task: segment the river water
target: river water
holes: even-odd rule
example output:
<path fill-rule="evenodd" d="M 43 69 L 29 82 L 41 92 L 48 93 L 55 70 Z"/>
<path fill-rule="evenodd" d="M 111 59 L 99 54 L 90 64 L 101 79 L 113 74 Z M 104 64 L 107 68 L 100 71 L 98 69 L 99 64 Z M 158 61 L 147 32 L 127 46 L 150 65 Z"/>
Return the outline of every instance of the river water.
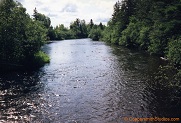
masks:
<path fill-rule="evenodd" d="M 153 85 L 152 85 L 155 71 L 157 73 L 158 67 L 164 62 L 155 56 L 149 56 L 148 54 L 116 46 L 111 46 L 107 45 L 103 42 L 92 41 L 89 39 L 78 39 L 76 40 L 69 40 L 54 42 L 50 44 L 46 44 L 42 49 L 51 57 L 51 62 L 38 70 L 29 72 L 16 72 L 0 75 L 0 122 L 13 122 L 56 123 L 122 123 L 126 122 L 124 118 L 127 117 L 149 118 L 154 117 L 180 117 L 180 108 L 176 101 L 172 101 L 168 93 Z"/>

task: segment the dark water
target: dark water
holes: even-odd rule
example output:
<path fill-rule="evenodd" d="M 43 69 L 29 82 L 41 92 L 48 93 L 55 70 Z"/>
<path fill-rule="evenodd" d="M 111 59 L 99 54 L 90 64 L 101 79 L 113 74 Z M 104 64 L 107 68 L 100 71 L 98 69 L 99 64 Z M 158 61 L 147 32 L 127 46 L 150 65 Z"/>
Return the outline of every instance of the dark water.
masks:
<path fill-rule="evenodd" d="M 18 72 L 0 75 L 0 122 L 18 122 L 53 123 L 124 123 L 123 117 L 180 117 L 180 107 L 177 101 L 172 101 L 170 94 L 153 85 L 152 86 L 154 73 L 157 72 L 159 66 L 163 62 L 157 57 L 150 56 L 136 51 L 132 51 L 121 47 L 109 46 L 102 42 L 98 42 L 90 41 L 90 39 L 83 39 L 79 40 L 70 40 L 57 42 L 48 44 L 42 49 L 50 55 L 51 63 L 46 65 L 39 70 L 31 72 Z"/>

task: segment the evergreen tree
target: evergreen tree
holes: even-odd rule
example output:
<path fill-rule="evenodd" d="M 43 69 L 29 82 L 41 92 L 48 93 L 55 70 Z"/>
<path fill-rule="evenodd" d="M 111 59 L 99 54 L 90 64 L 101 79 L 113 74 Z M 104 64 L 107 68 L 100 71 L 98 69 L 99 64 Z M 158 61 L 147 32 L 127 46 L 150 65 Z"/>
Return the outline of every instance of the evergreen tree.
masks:
<path fill-rule="evenodd" d="M 89 25 L 90 25 L 90 29 L 92 29 L 94 25 L 94 23 L 92 19 L 91 18 Z"/>
<path fill-rule="evenodd" d="M 44 15 L 45 14 L 38 13 L 37 9 L 35 7 L 34 11 L 34 15 L 33 13 L 34 20 L 38 21 L 44 25 L 48 30 L 49 26 L 50 28 L 51 22 L 50 18 Z"/>

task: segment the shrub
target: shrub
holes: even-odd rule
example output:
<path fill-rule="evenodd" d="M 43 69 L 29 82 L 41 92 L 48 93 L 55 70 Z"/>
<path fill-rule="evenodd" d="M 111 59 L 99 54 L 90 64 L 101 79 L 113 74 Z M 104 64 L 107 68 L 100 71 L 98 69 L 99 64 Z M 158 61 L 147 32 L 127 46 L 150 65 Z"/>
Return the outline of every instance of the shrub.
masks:
<path fill-rule="evenodd" d="M 95 29 L 94 28 L 90 31 L 89 38 L 90 38 L 95 41 L 99 41 L 99 40 L 101 37 L 101 30 L 99 28 Z"/>
<path fill-rule="evenodd" d="M 149 44 L 150 40 L 149 42 L 149 36 L 150 28 L 148 27 L 143 26 L 140 31 L 139 39 L 138 40 L 139 45 L 140 43 L 140 48 L 146 50 L 148 49 Z"/>
<path fill-rule="evenodd" d="M 168 48 L 168 52 L 167 56 L 170 60 L 176 64 L 181 64 L 181 37 L 177 39 L 171 39 L 169 42 Z"/>
<path fill-rule="evenodd" d="M 121 39 L 120 37 L 119 43 L 120 45 L 124 45 L 130 47 L 128 46 L 138 47 L 140 47 L 138 46 L 142 43 L 139 41 L 140 32 L 139 34 L 140 30 L 141 24 L 140 22 L 135 22 L 135 20 L 131 20 L 134 22 L 130 22 L 127 28 L 124 30 L 122 32 Z"/>
<path fill-rule="evenodd" d="M 41 51 L 37 52 L 34 56 L 34 62 L 36 65 L 37 66 L 42 66 L 46 63 L 49 63 L 50 61 L 50 59 L 48 55 Z"/>

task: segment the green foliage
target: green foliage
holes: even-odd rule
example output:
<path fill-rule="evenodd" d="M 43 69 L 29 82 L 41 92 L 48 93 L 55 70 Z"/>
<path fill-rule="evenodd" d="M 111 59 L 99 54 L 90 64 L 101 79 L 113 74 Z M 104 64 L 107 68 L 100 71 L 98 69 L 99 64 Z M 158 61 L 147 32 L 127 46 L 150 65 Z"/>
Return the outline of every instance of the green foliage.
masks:
<path fill-rule="evenodd" d="M 122 39 L 126 39 L 128 37 L 123 37 L 121 40 L 120 38 L 124 29 L 126 29 L 130 21 L 130 17 L 132 16 L 134 12 L 135 0 L 124 0 L 120 2 L 118 0 L 114 6 L 114 11 L 111 19 L 108 24 L 107 28 L 109 28 L 109 32 L 110 36 L 106 36 L 108 35 L 104 33 L 102 33 L 106 35 L 103 35 L 103 39 L 105 39 L 105 41 L 109 42 L 115 44 L 122 44 L 120 45 L 124 44 L 124 42 L 125 42 L 127 41 L 122 41 Z M 108 39 L 110 40 L 108 41 L 107 39 Z M 128 31 L 124 32 L 125 33 Z M 108 37 L 109 37 L 109 38 L 105 38 Z M 125 43 L 126 45 L 128 44 Z"/>
<path fill-rule="evenodd" d="M 69 31 L 66 27 L 65 28 L 63 24 L 60 25 L 55 27 L 54 31 L 55 33 L 55 40 L 61 40 L 74 38 L 70 31 L 70 29 Z"/>
<path fill-rule="evenodd" d="M 76 19 L 76 21 L 74 21 L 74 22 L 70 24 L 70 29 L 75 38 L 87 38 L 88 34 L 88 32 L 85 20 Z"/>
<path fill-rule="evenodd" d="M 111 43 L 114 44 L 118 44 L 120 35 L 118 34 L 120 33 L 116 33 L 119 31 L 115 30 L 112 30 L 111 37 Z"/>
<path fill-rule="evenodd" d="M 45 43 L 47 30 L 45 29 L 43 25 L 39 24 L 41 23 L 37 21 L 30 20 L 28 24 L 27 22 L 27 25 L 25 33 L 25 38 L 26 36 L 23 46 L 27 59 L 30 59 L 27 57 L 30 57 L 34 55 L 34 54 L 40 50 L 41 46 Z"/>
<path fill-rule="evenodd" d="M 103 30 L 107 27 L 101 23 L 98 25 L 94 24 L 92 19 L 91 18 L 90 23 L 86 24 L 86 21 L 85 20 L 81 20 L 77 18 L 76 20 L 71 23 L 70 24 L 70 28 L 65 28 L 63 24 L 59 25 L 54 28 L 50 26 L 50 28 L 48 30 L 48 36 L 50 40 L 58 40 L 73 39 L 77 39 L 86 38 L 88 37 L 94 39 L 92 40 L 97 40 L 102 39 L 102 34 Z"/>
<path fill-rule="evenodd" d="M 170 39 L 168 47 L 168 52 L 167 56 L 173 63 L 177 64 L 181 64 L 181 37 L 177 39 Z"/>
<path fill-rule="evenodd" d="M 110 26 L 108 26 L 103 30 L 102 34 L 102 38 L 100 39 L 109 43 L 111 43 L 111 35 L 110 30 L 111 32 Z"/>
<path fill-rule="evenodd" d="M 157 87 L 158 90 L 159 88 L 159 92 L 170 92 L 168 93 L 164 93 L 169 97 L 170 103 L 176 102 L 173 104 L 178 105 L 180 105 L 180 101 L 179 101 L 181 98 L 180 99 L 181 89 L 181 71 L 176 68 L 172 65 L 169 65 L 165 66 L 161 66 L 158 68 L 158 72 L 156 74 L 155 72 L 154 81 L 153 80 L 151 84 L 150 82 L 150 86 Z"/>
<path fill-rule="evenodd" d="M 174 23 L 171 21 L 167 22 L 155 22 L 155 23 L 150 33 L 150 42 L 149 51 L 150 53 L 154 53 L 162 55 L 164 55 L 164 54 L 167 49 L 168 43 L 168 39 L 172 37 L 173 35 L 177 35 L 175 34 L 177 33 L 173 34 L 174 28 Z"/>
<path fill-rule="evenodd" d="M 125 30 L 122 31 L 122 36 L 121 36 L 119 44 L 122 45 L 128 46 L 129 48 L 129 46 L 134 47 L 138 47 L 138 45 L 140 45 L 138 40 L 140 33 L 139 34 L 140 30 L 141 24 L 140 22 L 130 22 L 128 26 Z"/>
<path fill-rule="evenodd" d="M 121 37 L 119 39 L 119 45 L 121 45 L 129 47 L 136 47 L 142 49 L 147 49 L 149 44 L 149 38 L 148 38 L 149 36 L 150 28 L 146 26 L 145 25 L 144 23 L 137 20 L 135 19 L 137 18 L 132 17 L 130 22 L 126 29 L 122 31 Z"/>
<path fill-rule="evenodd" d="M 173 65 L 169 65 L 165 66 L 162 67 L 161 65 L 159 68 L 159 72 L 155 74 L 155 79 L 154 77 L 155 81 L 154 84 L 155 84 L 162 89 L 167 89 L 165 90 L 172 89 L 176 89 L 177 87 L 178 91 L 181 87 L 181 82 L 180 84 L 181 80 L 180 82 L 181 78 L 180 80 L 181 77 L 180 70 L 176 69 Z"/>
<path fill-rule="evenodd" d="M 33 18 L 34 16 L 33 20 L 39 23 L 43 26 L 45 26 L 43 28 L 47 30 L 46 34 L 47 38 L 46 40 L 56 40 L 56 38 L 55 31 L 54 31 L 52 26 L 51 25 L 51 21 L 49 17 L 45 16 L 45 15 L 38 12 L 36 8 L 34 10 Z"/>
<path fill-rule="evenodd" d="M 100 28 L 93 27 L 91 31 L 90 30 L 89 38 L 90 38 L 95 41 L 99 41 L 99 40 L 101 37 L 101 32 L 102 32 Z"/>
<path fill-rule="evenodd" d="M 118 27 L 120 26 L 114 25 L 113 24 L 113 20 L 111 20 L 108 22 L 108 26 L 105 28 L 104 29 L 101 38 L 102 36 L 102 40 L 103 40 L 110 43 L 114 44 L 118 44 L 119 42 L 120 35 L 121 31 L 120 32 Z"/>
<path fill-rule="evenodd" d="M 47 35 L 50 41 L 51 40 L 55 40 L 56 39 L 56 35 L 53 27 L 51 25 L 48 30 L 48 34 Z"/>
<path fill-rule="evenodd" d="M 149 36 L 150 31 L 150 27 L 144 26 L 142 26 L 140 30 L 140 32 L 139 36 L 137 40 L 139 44 L 141 49 L 146 50 L 147 50 L 150 43 Z"/>
<path fill-rule="evenodd" d="M 23 50 L 21 47 L 23 42 L 20 41 L 24 38 L 24 35 L 21 33 L 24 33 L 25 30 L 24 29 L 28 20 L 28 16 L 25 13 L 25 9 L 21 7 L 16 7 L 18 6 L 14 1 L 10 0 L 2 0 L 0 4 L 0 57 L 1 61 L 5 61 L 9 62 L 11 61 L 15 62 L 15 61 L 19 62 L 22 59 L 23 55 Z M 11 11 L 12 10 L 14 11 Z"/>
<path fill-rule="evenodd" d="M 34 54 L 38 52 L 46 39 L 47 35 L 47 30 L 43 24 L 39 21 L 32 20 L 28 14 L 26 14 L 26 9 L 22 7 L 23 6 L 19 3 L 15 2 L 12 0 L 1 0 L 0 3 L 0 61 L 16 64 L 22 64 L 24 65 L 31 64 L 34 58 Z"/>
<path fill-rule="evenodd" d="M 93 20 L 91 18 L 89 25 L 88 25 L 90 29 L 89 31 L 93 28 L 94 24 Z"/>
<path fill-rule="evenodd" d="M 35 9 L 37 8 L 35 8 L 33 16 L 34 18 L 34 20 L 38 21 L 47 28 L 49 28 L 51 24 L 51 22 L 50 18 L 44 15 L 45 14 L 37 13 L 39 12 Z"/>
<path fill-rule="evenodd" d="M 48 55 L 41 51 L 38 51 L 38 52 L 34 54 L 34 61 L 32 62 L 36 63 L 33 65 L 38 66 L 42 66 L 46 63 L 49 63 L 50 61 L 50 59 Z"/>
<path fill-rule="evenodd" d="M 101 22 L 99 25 L 94 24 L 94 25 L 91 30 L 90 29 L 89 36 L 88 37 L 95 41 L 98 41 L 103 39 L 103 35 L 105 27 Z"/>
<path fill-rule="evenodd" d="M 87 38 L 88 37 L 93 39 L 94 40 L 98 40 L 102 38 L 102 33 L 105 28 L 105 26 L 101 23 L 98 25 L 94 24 L 92 19 L 91 19 L 89 24 L 86 24 L 85 20 L 81 20 L 77 18 L 77 19 L 70 24 L 70 28 L 63 27 L 65 26 L 62 24 L 58 26 L 57 26 L 52 30 L 51 31 L 51 35 L 55 35 L 51 37 L 54 37 L 49 39 L 56 40 L 73 39 Z"/>
<path fill-rule="evenodd" d="M 61 24 L 61 25 L 55 27 L 53 30 L 52 28 L 50 32 L 49 30 L 49 34 L 52 34 L 48 37 L 52 37 L 49 39 L 54 40 L 59 40 L 70 39 L 83 38 L 87 38 L 88 36 L 88 24 L 87 26 L 85 20 L 76 19 L 75 21 L 70 24 L 70 29 L 69 29 L 63 26 L 65 25 Z"/>
<path fill-rule="evenodd" d="M 148 50 L 152 55 L 152 53 L 157 54 L 163 55 L 164 51 L 163 50 L 163 45 L 161 44 L 164 44 L 163 39 L 162 41 L 163 33 L 162 32 L 158 30 L 155 30 L 150 33 L 150 38 L 149 36 L 150 40 L 150 47 L 149 45 Z"/>
<path fill-rule="evenodd" d="M 181 26 L 181 22 L 180 18 L 181 12 L 181 1 L 177 0 L 158 0 L 160 1 L 154 0 L 124 0 L 120 2 L 119 1 L 114 5 L 114 9 L 113 14 L 111 19 L 108 23 L 102 34 L 102 38 L 104 41 L 129 47 L 136 47 L 142 50 L 146 50 L 153 54 L 158 54 L 162 56 L 167 56 L 170 60 L 175 62 L 176 64 L 180 64 L 180 51 L 177 49 L 180 49 L 180 42 L 181 29 L 180 31 Z"/>

